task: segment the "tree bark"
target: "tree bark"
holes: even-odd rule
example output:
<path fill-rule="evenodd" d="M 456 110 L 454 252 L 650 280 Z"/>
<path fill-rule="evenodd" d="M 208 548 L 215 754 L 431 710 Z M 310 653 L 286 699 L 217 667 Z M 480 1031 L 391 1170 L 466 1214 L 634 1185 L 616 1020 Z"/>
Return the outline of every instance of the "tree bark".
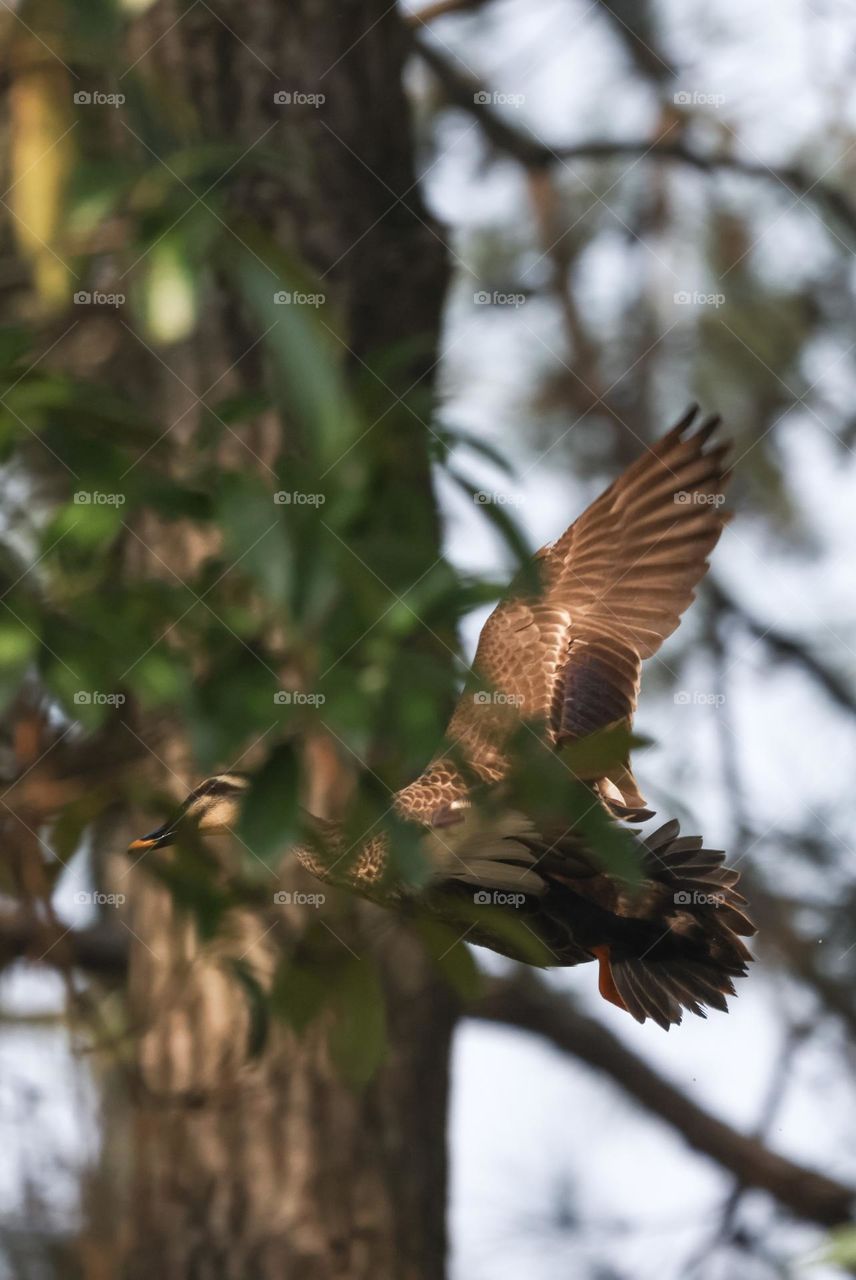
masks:
<path fill-rule="evenodd" d="M 167 937 L 167 904 L 149 895 L 148 905 L 156 915 L 145 932 L 165 963 L 132 961 L 139 1005 L 152 1020 L 141 1040 L 133 1115 L 135 1173 L 127 1277 L 159 1275 L 216 1280 L 297 1276 L 356 1280 L 381 1275 L 413 1280 L 444 1275 L 445 1242 L 447 1055 L 453 1015 L 449 995 L 430 972 L 414 939 L 397 932 L 382 945 L 390 1055 L 374 1080 L 362 1091 L 345 1084 L 329 1058 L 323 1020 L 301 1036 L 277 1029 L 258 1061 L 247 1062 L 247 1009 L 234 982 L 210 954 L 195 954 L 180 990 L 174 965 L 179 923 Z M 249 921 L 234 933 L 238 950 L 258 973 L 265 965 L 261 947 L 249 940 L 259 923 Z"/>
<path fill-rule="evenodd" d="M 131 1280 L 156 1273 L 163 1280 L 369 1279 L 436 1280 L 444 1275 L 448 1051 L 456 1014 L 456 1001 L 413 936 L 381 922 L 374 907 L 354 908 L 342 946 L 377 958 L 387 1003 L 388 1053 L 376 1077 L 361 1090 L 345 1084 L 329 1060 L 323 1020 L 301 1036 L 276 1026 L 262 1057 L 248 1062 L 249 1010 L 227 963 L 238 958 L 263 976 L 273 969 L 275 946 L 251 914 L 233 917 L 228 937 L 204 947 L 168 895 L 140 867 L 122 884 L 129 897 L 131 1021 L 135 1031 L 130 1126 L 117 1119 L 106 1157 L 109 1164 L 130 1143 L 131 1191 L 116 1239 L 118 1269 Z M 229 190 L 235 217 L 261 226 L 315 270 L 344 320 L 350 365 L 358 371 L 393 342 L 415 340 L 412 354 L 383 382 L 390 406 L 417 381 L 431 382 L 446 275 L 445 250 L 419 199 L 402 73 L 408 38 L 397 14 L 385 1 L 257 0 L 185 6 L 161 0 L 133 25 L 127 58 L 160 100 L 189 108 L 202 139 L 277 151 L 287 163 L 286 177 L 240 177 Z M 158 366 L 128 333 L 113 348 L 113 368 L 167 424 L 188 413 L 180 429 L 188 451 L 194 448 L 194 400 L 222 375 L 221 394 L 257 387 L 264 373 L 259 336 L 226 286 L 207 308 L 199 333 L 168 356 L 174 375 Z M 397 416 L 394 429 L 382 420 L 373 428 L 387 488 L 417 494 L 436 553 L 440 556 L 425 427 L 414 417 Z M 153 523 L 144 527 L 128 561 L 132 573 L 185 575 L 201 553 L 194 529 L 183 539 Z M 152 774 L 173 791 L 196 781 L 179 728 L 151 763 Z M 328 757 L 312 779 L 316 811 L 323 812 L 343 782 Z M 279 427 L 266 420 L 240 434 L 253 451 L 266 457 Z M 276 92 L 324 94 L 324 106 L 275 103 Z M 115 849 L 131 828 L 120 824 L 101 843 Z M 116 145 L 137 146 L 119 130 Z M 293 918 L 284 927 L 298 933 L 303 923 Z"/>

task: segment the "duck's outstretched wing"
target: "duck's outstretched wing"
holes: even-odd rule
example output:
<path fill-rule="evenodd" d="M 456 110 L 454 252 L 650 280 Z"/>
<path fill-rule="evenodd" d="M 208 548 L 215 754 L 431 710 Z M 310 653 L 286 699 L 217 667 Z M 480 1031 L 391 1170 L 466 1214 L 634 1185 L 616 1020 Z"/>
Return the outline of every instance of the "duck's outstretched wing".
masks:
<path fill-rule="evenodd" d="M 706 446 L 720 419 L 707 419 L 693 432 L 694 409 L 626 470 L 557 540 L 538 554 L 540 590 L 525 596 L 513 593 L 496 607 L 482 630 L 473 667 L 483 688 L 469 687 L 459 699 L 447 735 L 471 770 L 484 781 L 496 781 L 508 770 L 504 747 L 519 718 L 541 723 L 548 742 L 555 747 L 619 722 L 629 722 L 636 707 L 642 660 L 652 655 L 677 626 L 708 566 L 708 558 L 723 529 L 726 445 Z M 627 766 L 596 782 L 605 800 L 619 813 L 638 814 L 644 804 Z"/>

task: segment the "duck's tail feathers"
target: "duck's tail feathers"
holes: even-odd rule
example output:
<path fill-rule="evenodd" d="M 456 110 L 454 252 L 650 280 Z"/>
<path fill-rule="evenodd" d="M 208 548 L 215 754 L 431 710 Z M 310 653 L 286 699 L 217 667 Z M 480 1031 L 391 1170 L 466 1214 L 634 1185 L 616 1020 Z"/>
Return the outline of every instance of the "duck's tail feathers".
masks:
<path fill-rule="evenodd" d="M 597 950 L 601 970 L 600 992 L 641 1022 L 650 1017 L 665 1029 L 681 1022 L 684 1009 L 703 1017 L 707 1006 L 727 1012 L 726 997 L 736 994 L 732 979 L 745 975 L 751 955 L 742 939 L 757 931 L 745 912 L 745 899 L 734 888 L 740 875 L 726 865 L 723 851 L 704 849 L 701 836 L 681 837 L 677 820 L 667 823 L 643 841 L 647 875 L 669 889 L 673 903 L 664 920 L 665 932 L 636 954 L 623 944 Z"/>
<path fill-rule="evenodd" d="M 643 956 L 617 956 L 610 954 L 607 960 L 610 984 L 619 998 L 613 1001 L 628 1011 L 638 1022 L 643 1023 L 649 1017 L 665 1030 L 680 1023 L 685 1009 L 701 1017 L 706 1017 L 705 1006 L 727 1012 L 726 996 L 736 994 L 730 973 L 709 962 L 678 959 L 659 961 Z M 745 962 L 734 973 L 735 977 L 746 972 Z M 604 993 L 604 979 L 602 974 L 600 992 Z"/>

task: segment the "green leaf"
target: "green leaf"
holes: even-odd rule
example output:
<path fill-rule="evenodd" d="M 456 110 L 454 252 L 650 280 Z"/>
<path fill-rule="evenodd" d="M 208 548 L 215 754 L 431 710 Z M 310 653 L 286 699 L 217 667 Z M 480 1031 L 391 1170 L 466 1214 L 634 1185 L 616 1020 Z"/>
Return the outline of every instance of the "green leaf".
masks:
<path fill-rule="evenodd" d="M 151 247 L 145 259 L 140 285 L 143 291 L 143 311 L 145 327 L 150 341 L 161 344 L 171 344 L 187 339 L 196 327 L 198 307 L 196 276 L 183 243 L 183 234 L 175 234 L 163 238 Z"/>
<path fill-rule="evenodd" d="M 495 466 L 510 479 L 514 479 L 515 471 L 511 462 L 497 447 L 474 433 L 456 427 L 442 427 L 434 433 L 442 444 L 446 457 L 452 448 L 462 447 L 467 448 Z"/>
<path fill-rule="evenodd" d="M 215 514 L 211 493 L 205 489 L 182 485 L 159 474 L 142 472 L 136 479 L 135 497 L 139 505 L 150 505 L 154 510 L 168 519 L 188 518 L 200 523 L 212 520 Z"/>
<path fill-rule="evenodd" d="M 190 677 L 183 658 L 175 652 L 154 648 L 140 658 L 129 670 L 127 677 L 128 684 L 138 696 L 142 707 L 146 709 L 165 703 L 183 701 L 189 686 Z"/>
<path fill-rule="evenodd" d="M 19 674 L 31 658 L 38 643 L 38 637 L 29 629 L 10 615 L 0 616 L 0 673 Z"/>
<path fill-rule="evenodd" d="M 512 515 L 507 505 L 493 501 L 479 501 L 479 496 L 485 492 L 462 475 L 450 469 L 448 474 L 455 483 L 473 502 L 481 513 L 494 527 L 514 557 L 519 567 L 519 572 L 529 579 L 529 590 L 536 585 L 536 579 L 532 567 L 532 554 L 520 525 Z"/>
<path fill-rule="evenodd" d="M 104 808 L 106 797 L 96 791 L 88 791 L 81 798 L 66 805 L 53 827 L 51 834 L 50 843 L 62 865 L 67 863 L 79 847 L 84 833 L 89 825 Z"/>
<path fill-rule="evenodd" d="M 203 406 L 222 424 L 230 425 L 244 422 L 249 419 L 256 418 L 270 408 L 270 398 L 265 392 L 256 390 L 237 393 L 213 404 Z"/>
<path fill-rule="evenodd" d="M 448 894 L 442 911 L 447 920 L 460 921 L 461 927 L 457 934 L 457 949 L 465 949 L 467 942 L 476 945 L 489 939 L 494 950 L 537 967 L 548 967 L 555 964 L 556 956 L 514 907 L 502 905 L 483 905 L 475 901 L 476 889 L 471 904 Z"/>
<path fill-rule="evenodd" d="M 252 1060 L 260 1056 L 268 1040 L 270 1020 L 270 1008 L 267 994 L 250 967 L 240 959 L 228 959 L 227 967 L 241 987 L 247 999 L 249 1021 L 247 1047 L 247 1057 Z"/>
<path fill-rule="evenodd" d="M 300 1036 L 317 1017 L 325 1006 L 329 993 L 329 975 L 325 970 L 302 964 L 289 962 L 282 967 L 277 975 L 274 990 L 274 1011 Z"/>
<path fill-rule="evenodd" d="M 285 600 L 288 585 L 287 556 L 283 541 L 278 507 L 274 501 L 273 493 L 256 478 L 234 472 L 225 472 L 219 478 L 216 511 L 225 534 L 227 548 L 236 568 L 251 575 L 270 599 L 279 603 Z"/>
<path fill-rule="evenodd" d="M 856 1269 L 856 1227 L 848 1225 L 835 1230 L 830 1233 L 828 1242 L 817 1261 L 822 1264 L 835 1266 L 849 1270 Z"/>
<path fill-rule="evenodd" d="M 415 928 L 424 941 L 427 951 L 448 983 L 464 1002 L 475 1000 L 483 990 L 483 977 L 470 948 L 465 945 L 458 945 L 461 940 L 459 931 L 438 921 L 424 919 L 417 921 Z"/>
<path fill-rule="evenodd" d="M 561 751 L 561 757 L 572 773 L 581 778 L 597 778 L 605 776 L 609 769 L 625 760 L 630 750 L 650 745 L 651 740 L 635 734 L 625 725 L 615 725 L 565 745 Z"/>
<path fill-rule="evenodd" d="M 298 795 L 300 779 L 299 757 L 293 743 L 284 743 L 275 747 L 259 772 L 254 775 L 250 789 L 244 800 L 238 830 L 239 835 L 253 855 L 269 865 L 276 864 L 282 859 L 297 836 L 299 828 L 299 812 Z"/>
<path fill-rule="evenodd" d="M 599 805 L 592 805 L 589 793 L 585 788 L 581 788 L 588 800 L 588 807 L 576 816 L 575 827 L 582 834 L 591 853 L 611 875 L 624 881 L 628 887 L 640 887 L 644 880 L 644 872 L 636 838 L 631 831 L 618 825 Z"/>
<path fill-rule="evenodd" d="M 323 303 L 299 302 L 294 299 L 324 299 L 324 287 L 270 240 L 259 236 L 258 230 L 244 226 L 236 230 L 240 242 L 251 249 L 232 259 L 239 286 L 253 308 L 273 359 L 277 383 L 277 398 L 283 411 L 299 424 L 303 446 L 314 459 L 319 475 L 328 467 L 336 464 L 359 437 L 362 429 L 344 378 L 343 364 L 348 348 L 335 337 L 336 322 Z"/>
<path fill-rule="evenodd" d="M 393 881 L 416 888 L 420 888 L 429 883 L 432 876 L 432 869 L 423 849 L 424 832 L 422 828 L 411 822 L 399 820 L 394 812 L 387 816 L 385 826 L 390 838 L 390 859 L 387 871 Z"/>
<path fill-rule="evenodd" d="M 191 687 L 190 727 L 195 750 L 202 767 L 219 767 L 233 759 L 251 735 L 257 736 L 276 725 L 278 709 L 274 700 L 277 689 L 276 677 L 262 653 L 258 653 L 251 645 L 234 642 L 223 630 L 218 618 L 211 619 L 211 625 L 201 640 L 211 658 L 206 679 L 197 682 Z M 219 641 L 229 645 L 219 662 L 215 656 Z"/>
<path fill-rule="evenodd" d="M 121 511 L 125 498 L 125 494 L 105 493 L 100 490 L 81 489 L 76 495 L 74 502 L 59 509 L 49 527 L 48 534 L 49 540 L 48 545 L 62 538 L 72 545 L 88 549 L 111 542 L 120 529 L 122 521 Z"/>
<path fill-rule="evenodd" d="M 4 375 L 16 367 L 21 359 L 29 350 L 31 346 L 31 337 L 26 329 L 15 326 L 2 326 L 0 330 L 0 370 Z"/>
<path fill-rule="evenodd" d="M 222 887 L 218 872 L 199 832 L 182 823 L 175 845 L 163 851 L 148 851 L 143 864 L 146 870 L 167 886 L 177 907 L 192 917 L 202 940 L 214 938 L 223 925 L 224 918 L 234 902 L 228 891 Z"/>
<path fill-rule="evenodd" d="M 386 1047 L 386 1017 L 384 993 L 376 965 L 367 958 L 348 957 L 337 977 L 331 1002 L 334 1012 L 334 1019 L 329 1032 L 329 1045 L 332 1059 L 347 1082 L 357 1088 L 367 1085 L 382 1061 Z"/>

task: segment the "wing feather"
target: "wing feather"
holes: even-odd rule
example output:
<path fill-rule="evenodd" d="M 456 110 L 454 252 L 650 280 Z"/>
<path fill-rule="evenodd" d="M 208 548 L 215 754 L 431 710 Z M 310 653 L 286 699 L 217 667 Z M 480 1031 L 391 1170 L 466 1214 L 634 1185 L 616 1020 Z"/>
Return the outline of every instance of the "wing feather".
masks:
<path fill-rule="evenodd" d="M 446 734 L 473 772 L 484 781 L 497 782 L 508 770 L 504 747 L 520 719 L 541 723 L 545 738 L 552 746 L 632 718 L 637 702 L 642 660 L 653 655 L 677 626 L 708 566 L 708 558 L 722 531 L 727 445 L 704 448 L 720 419 L 710 417 L 694 431 L 695 407 L 635 462 L 552 544 L 537 554 L 541 590 L 524 597 L 513 593 L 492 612 L 481 633 L 474 663 L 479 688 L 470 683 L 458 702 Z M 642 802 L 627 767 L 616 770 L 610 795 L 633 810 Z"/>

